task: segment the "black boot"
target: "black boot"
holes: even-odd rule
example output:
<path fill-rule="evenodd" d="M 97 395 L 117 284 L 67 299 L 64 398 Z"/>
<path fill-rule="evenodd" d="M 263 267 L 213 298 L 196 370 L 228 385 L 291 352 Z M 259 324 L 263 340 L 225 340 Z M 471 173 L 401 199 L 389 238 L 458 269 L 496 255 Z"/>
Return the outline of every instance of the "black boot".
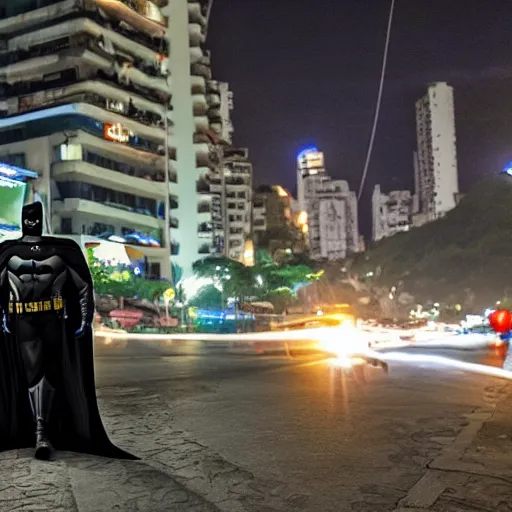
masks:
<path fill-rule="evenodd" d="M 44 376 L 39 383 L 29 389 L 29 396 L 36 425 L 36 441 L 35 458 L 41 460 L 49 460 L 53 449 L 47 437 L 46 425 L 48 422 L 55 390 L 48 382 Z"/>

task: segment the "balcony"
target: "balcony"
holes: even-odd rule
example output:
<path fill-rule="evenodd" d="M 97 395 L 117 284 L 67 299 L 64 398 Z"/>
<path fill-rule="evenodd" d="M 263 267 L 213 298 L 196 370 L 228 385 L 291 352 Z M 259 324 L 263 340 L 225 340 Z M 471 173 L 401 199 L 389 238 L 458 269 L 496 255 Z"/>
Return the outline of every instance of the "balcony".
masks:
<path fill-rule="evenodd" d="M 203 28 L 207 26 L 207 18 L 203 12 L 200 3 L 189 3 L 189 19 L 191 22 L 200 24 Z M 162 1 L 169 1 L 167 0 L 159 0 Z"/>
<path fill-rule="evenodd" d="M 153 38 L 164 39 L 166 31 L 166 21 L 154 3 L 148 1 L 122 0 L 92 0 L 98 7 L 107 14 L 115 18 L 128 24 L 134 28 L 143 32 Z"/>
<path fill-rule="evenodd" d="M 250 187 L 250 183 L 247 183 L 246 179 L 239 177 L 226 177 L 225 180 L 225 185 L 228 186 L 239 186 Z"/>
<path fill-rule="evenodd" d="M 206 83 L 204 78 L 199 76 L 193 76 L 191 77 L 192 89 L 192 93 L 193 95 L 198 94 L 205 94 L 206 92 Z"/>
<path fill-rule="evenodd" d="M 150 62 L 156 65 L 160 62 L 162 54 L 168 53 L 162 50 L 160 43 L 149 37 L 140 43 L 136 41 L 138 34 L 130 30 L 126 36 L 122 35 L 123 29 L 119 26 L 115 31 L 105 27 L 98 23 L 87 18 L 79 18 L 67 20 L 51 26 L 13 37 L 7 40 L 7 49 L 9 53 L 18 52 L 25 52 L 33 48 L 47 44 L 51 44 L 62 39 L 85 35 L 89 36 L 94 40 L 109 40 L 115 49 L 125 52 L 142 61 Z"/>
<path fill-rule="evenodd" d="M 211 106 L 208 110 L 207 115 L 210 121 L 210 122 L 215 123 L 217 122 L 222 123 L 222 115 L 220 111 L 220 103 L 216 106 Z"/>
<path fill-rule="evenodd" d="M 197 76 L 201 77 L 207 80 L 211 80 L 212 76 L 211 66 L 204 64 L 200 62 L 196 62 L 192 64 L 191 65 L 191 74 Z"/>
<path fill-rule="evenodd" d="M 165 166 L 165 162 L 164 157 L 152 152 L 107 140 L 95 133 L 94 134 L 82 129 L 75 130 L 72 126 L 68 131 L 66 124 L 62 123 L 62 131 L 53 133 L 50 139 L 52 146 L 56 147 L 69 144 L 78 145 L 83 148 L 84 159 L 90 163 L 97 164 L 94 160 L 94 156 L 89 160 L 86 155 L 90 153 L 101 158 L 113 160 L 121 168 L 124 164 L 141 169 L 151 170 L 155 175 L 164 172 Z M 176 177 L 176 173 L 171 161 L 170 176 Z M 118 169 L 102 163 L 99 167 L 106 167 L 116 171 Z M 164 174 L 162 181 L 166 180 Z M 155 182 L 160 180 L 155 178 Z"/>
<path fill-rule="evenodd" d="M 209 137 L 206 133 L 196 132 L 195 134 L 194 132 L 193 140 L 194 144 L 208 144 L 211 142 Z"/>
<path fill-rule="evenodd" d="M 0 68 L 0 81 L 4 82 L 4 95 L 9 98 L 44 91 L 47 95 L 51 90 L 57 91 L 74 87 L 71 91 L 75 94 L 81 92 L 96 93 L 95 89 L 90 89 L 83 90 L 84 84 L 101 84 L 101 90 L 117 91 L 114 95 L 123 95 L 127 104 L 132 94 L 138 104 L 152 104 L 152 106 L 141 107 L 141 110 L 148 110 L 162 116 L 161 109 L 172 93 L 165 79 L 152 76 L 134 67 L 124 67 L 115 63 L 113 59 L 104 57 L 84 48 L 75 48 L 72 55 L 68 50 L 60 50 L 50 47 L 47 55 L 31 57 L 14 63 L 10 63 L 3 59 L 5 66 Z"/>
<path fill-rule="evenodd" d="M 206 83 L 206 88 L 208 93 L 215 94 L 220 94 L 220 91 L 219 82 L 215 80 L 208 80 Z"/>
<path fill-rule="evenodd" d="M 190 42 L 191 46 L 199 46 L 205 43 L 206 39 L 202 26 L 193 22 L 189 23 L 189 32 Z"/>
<path fill-rule="evenodd" d="M 199 238 L 211 238 L 212 236 L 213 230 L 211 222 L 202 222 L 198 227 L 198 234 Z"/>
<path fill-rule="evenodd" d="M 129 225 L 137 225 L 151 228 L 160 229 L 164 227 L 164 221 L 151 216 L 146 215 L 130 211 L 120 205 L 114 205 L 102 203 L 86 199 L 76 198 L 67 198 L 63 200 L 53 200 L 53 206 L 55 213 L 62 214 L 71 215 L 76 212 L 88 217 L 103 221 L 108 224 L 113 220 L 118 222 L 122 222 Z"/>
<path fill-rule="evenodd" d="M 110 170 L 84 161 L 63 161 L 52 164 L 52 177 L 59 182 L 78 181 L 135 195 L 148 198 L 159 198 L 164 201 L 166 192 L 164 183 L 141 177 L 130 176 L 114 170 Z"/>
<path fill-rule="evenodd" d="M 197 182 L 196 183 L 196 192 L 200 194 L 209 194 L 210 192 L 210 184 L 206 181 L 201 180 Z"/>
<path fill-rule="evenodd" d="M 211 93 L 206 95 L 206 101 L 207 103 L 210 107 L 210 111 L 211 113 L 212 109 L 216 109 L 220 107 L 221 105 L 221 99 L 219 95 L 220 94 Z M 220 116 L 220 112 L 219 110 L 219 114 Z"/>
<path fill-rule="evenodd" d="M 211 211 L 211 202 L 207 202 L 201 201 L 198 205 L 198 210 L 197 210 L 199 214 L 206 213 L 210 213 Z"/>
<path fill-rule="evenodd" d="M 150 127 L 163 128 L 164 107 L 159 104 L 138 96 L 130 94 L 123 90 L 99 81 L 87 81 L 65 87 L 47 90 L 7 100 L 8 108 L 8 115 L 13 115 L 34 110 L 73 103 L 84 103 L 96 106 L 113 113 L 122 115 L 132 120 Z"/>
<path fill-rule="evenodd" d="M 193 95 L 192 99 L 193 101 L 193 114 L 197 117 L 206 116 L 208 112 L 209 107 L 206 98 L 202 93 L 197 95 Z"/>

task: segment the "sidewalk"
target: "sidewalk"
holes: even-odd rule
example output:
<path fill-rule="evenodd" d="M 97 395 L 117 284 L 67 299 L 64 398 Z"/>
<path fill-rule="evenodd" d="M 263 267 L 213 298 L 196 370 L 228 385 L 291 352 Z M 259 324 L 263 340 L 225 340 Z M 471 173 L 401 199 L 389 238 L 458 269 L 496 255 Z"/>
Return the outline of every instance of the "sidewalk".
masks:
<path fill-rule="evenodd" d="M 217 512 L 217 508 L 187 489 L 163 472 L 141 461 L 119 461 L 84 455 L 61 452 L 57 454 L 56 460 L 51 463 L 33 460 L 33 449 L 0 453 L 0 511 L 5 512 L 34 511 L 41 512 L 130 512 L 140 511 L 163 512 Z"/>
<path fill-rule="evenodd" d="M 508 512 L 512 511 L 512 383 L 500 383 L 486 390 L 486 396 L 489 406 L 476 411 L 468 417 L 468 424 L 452 444 L 447 444 L 441 455 L 430 464 L 427 472 L 400 502 L 394 512 L 418 512 L 427 510 L 434 512 L 462 512 L 481 511 Z"/>

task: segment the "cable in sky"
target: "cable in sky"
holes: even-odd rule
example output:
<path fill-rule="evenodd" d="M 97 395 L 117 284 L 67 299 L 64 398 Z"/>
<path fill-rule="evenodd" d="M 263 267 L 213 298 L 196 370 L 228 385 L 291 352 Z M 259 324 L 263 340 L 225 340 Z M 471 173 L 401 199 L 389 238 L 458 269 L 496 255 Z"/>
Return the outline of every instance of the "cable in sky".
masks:
<path fill-rule="evenodd" d="M 366 178 L 370 162 L 377 128 L 382 100 L 385 76 L 386 72 L 388 52 L 390 40 L 395 3 L 395 0 L 392 0 L 390 8 L 386 39 L 382 67 L 381 75 L 374 120 L 367 153 L 365 164 L 363 171 L 358 194 L 358 199 L 360 199 L 363 191 Z"/>

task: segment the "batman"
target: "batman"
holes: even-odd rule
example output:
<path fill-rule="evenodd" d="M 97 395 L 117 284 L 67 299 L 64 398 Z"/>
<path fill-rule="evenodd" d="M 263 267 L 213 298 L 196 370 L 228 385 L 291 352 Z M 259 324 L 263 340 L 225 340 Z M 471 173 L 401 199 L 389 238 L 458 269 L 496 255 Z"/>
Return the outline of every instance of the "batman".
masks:
<path fill-rule="evenodd" d="M 96 398 L 94 374 L 92 321 L 94 314 L 94 299 L 92 278 L 85 258 L 79 246 L 73 240 L 42 235 L 43 219 L 42 203 L 36 202 L 22 208 L 22 238 L 6 241 L 0 244 L 0 313 L 2 321 L 0 332 L 0 450 L 35 447 L 35 458 L 50 461 L 54 449 L 89 453 L 114 458 L 137 459 L 111 443 L 102 423 Z"/>

